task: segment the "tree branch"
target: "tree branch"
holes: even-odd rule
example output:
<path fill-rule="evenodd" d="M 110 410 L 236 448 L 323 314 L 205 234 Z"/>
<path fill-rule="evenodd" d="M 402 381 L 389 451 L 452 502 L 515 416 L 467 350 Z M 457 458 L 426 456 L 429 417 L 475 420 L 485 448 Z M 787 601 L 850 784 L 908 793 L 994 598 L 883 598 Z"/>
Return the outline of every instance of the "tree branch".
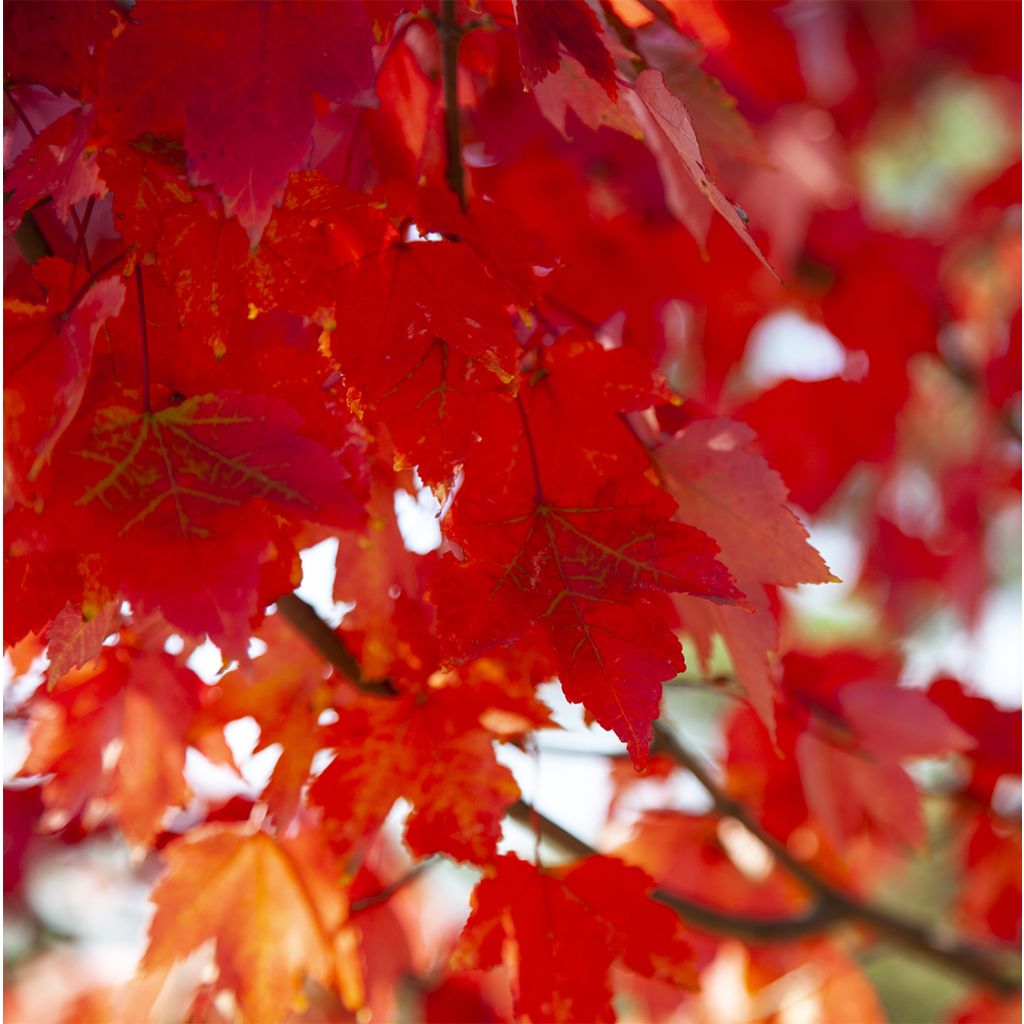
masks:
<path fill-rule="evenodd" d="M 397 691 L 390 680 L 365 680 L 358 662 L 335 631 L 319 617 L 314 608 L 293 592 L 281 596 L 276 603 L 278 611 L 293 628 L 308 640 L 313 647 L 340 673 L 362 691 L 373 696 L 388 697 L 396 695 Z"/>
<path fill-rule="evenodd" d="M 935 934 L 927 928 L 883 909 L 860 903 L 840 892 L 787 855 L 786 870 L 794 862 L 799 866 L 801 878 L 808 876 L 815 879 L 814 891 L 815 903 L 807 912 L 793 916 L 769 918 L 728 913 L 659 888 L 652 893 L 652 898 L 674 910 L 684 921 L 701 930 L 758 943 L 785 942 L 821 933 L 842 923 L 856 923 L 869 926 L 883 936 L 979 983 L 1006 994 L 1020 991 L 1020 980 L 1014 973 L 995 964 L 990 953 L 958 940 L 950 940 Z M 530 828 L 537 828 L 542 837 L 571 855 L 581 858 L 598 854 L 597 850 L 543 815 L 522 799 L 508 809 L 509 816 Z M 724 797 L 725 806 L 738 807 L 730 798 Z M 717 793 L 710 790 L 713 800 Z"/>
<path fill-rule="evenodd" d="M 738 821 L 770 850 L 780 867 L 803 884 L 815 901 L 810 911 L 781 919 L 731 914 L 658 888 L 652 897 L 675 910 L 681 918 L 700 929 L 753 942 L 780 942 L 820 933 L 843 922 L 863 925 L 903 946 L 999 992 L 1012 993 L 1020 990 L 1019 976 L 995 962 L 998 952 L 981 949 L 957 938 L 943 936 L 923 924 L 904 919 L 892 911 L 859 901 L 824 879 L 790 853 L 786 846 L 764 829 L 751 812 L 722 789 L 701 757 L 688 749 L 664 724 L 656 723 L 652 753 L 664 753 L 695 776 L 708 793 L 718 814 Z M 284 595 L 277 602 L 278 611 L 343 675 L 364 692 L 381 697 L 392 696 L 397 692 L 389 680 L 366 681 L 357 661 L 334 630 L 321 619 L 310 605 L 293 593 Z M 599 853 L 594 848 L 520 799 L 508 809 L 508 815 L 571 855 L 582 858 Z"/>
<path fill-rule="evenodd" d="M 805 913 L 786 917 L 767 917 L 732 914 L 686 898 L 659 887 L 652 894 L 653 899 L 671 908 L 685 921 L 693 926 L 719 935 L 736 937 L 753 942 L 783 942 L 822 932 L 835 921 L 835 914 L 829 907 L 817 906 Z M 519 800 L 508 809 L 508 816 L 530 828 L 538 828 L 543 838 L 573 856 L 581 858 L 597 855 L 599 851 L 542 814 L 523 800 Z"/>
<path fill-rule="evenodd" d="M 747 808 L 731 797 L 719 786 L 700 757 L 686 748 L 666 726 L 656 722 L 652 751 L 666 754 L 693 774 L 710 796 L 717 813 L 735 819 L 770 850 L 779 866 L 796 879 L 814 896 L 819 907 L 830 910 L 833 922 L 843 920 L 862 924 L 896 942 L 964 975 L 1001 992 L 1014 992 L 1020 989 L 1020 979 L 994 962 L 994 954 L 958 939 L 941 935 L 922 924 L 904 919 L 892 911 L 863 902 L 836 887 L 793 856 L 783 843 L 766 830 Z"/>

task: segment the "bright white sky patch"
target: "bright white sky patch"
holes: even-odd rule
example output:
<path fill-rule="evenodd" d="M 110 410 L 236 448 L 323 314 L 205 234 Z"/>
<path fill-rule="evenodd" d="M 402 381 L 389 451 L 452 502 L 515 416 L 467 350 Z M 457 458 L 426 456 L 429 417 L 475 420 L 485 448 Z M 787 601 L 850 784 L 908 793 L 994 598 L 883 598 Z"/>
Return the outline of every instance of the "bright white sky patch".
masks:
<path fill-rule="evenodd" d="M 346 613 L 354 606 L 350 604 L 334 601 L 333 590 L 336 572 L 336 565 L 339 543 L 336 538 L 330 538 L 300 552 L 303 573 L 301 586 L 295 591 L 297 595 L 313 607 L 321 618 L 333 627 L 337 627 Z"/>
<path fill-rule="evenodd" d="M 399 530 L 406 548 L 417 554 L 425 554 L 438 548 L 441 543 L 441 532 L 437 517 L 440 506 L 429 488 L 422 486 L 414 499 L 409 493 L 401 489 L 395 491 L 394 506 Z"/>
<path fill-rule="evenodd" d="M 843 345 L 822 325 L 810 321 L 795 311 L 787 310 L 771 314 L 760 321 L 751 332 L 744 358 L 744 369 L 751 382 L 763 389 L 773 386 L 783 380 L 818 381 L 841 375 L 847 364 L 847 352 Z"/>

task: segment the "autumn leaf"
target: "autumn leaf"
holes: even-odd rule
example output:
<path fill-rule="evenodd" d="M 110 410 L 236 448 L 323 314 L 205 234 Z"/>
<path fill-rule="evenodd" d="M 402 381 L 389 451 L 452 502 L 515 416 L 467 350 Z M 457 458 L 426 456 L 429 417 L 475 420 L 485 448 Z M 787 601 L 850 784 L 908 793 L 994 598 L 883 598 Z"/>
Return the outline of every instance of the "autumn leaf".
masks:
<path fill-rule="evenodd" d="M 405 830 L 406 845 L 419 857 L 440 851 L 458 859 L 484 863 L 494 857 L 505 811 L 520 794 L 511 772 L 497 761 L 493 746 L 494 734 L 481 725 L 481 716 L 491 705 L 484 690 L 483 698 L 469 685 L 451 685 L 387 701 L 364 699 L 345 707 L 339 722 L 327 729 L 327 742 L 335 756 L 311 787 L 311 799 L 325 809 L 327 833 L 341 849 L 350 849 L 380 827 L 396 800 L 402 797 L 413 806 Z"/>
<path fill-rule="evenodd" d="M 21 489 L 33 483 L 51 458 L 58 443 L 79 411 L 91 371 L 96 337 L 106 321 L 119 315 L 126 293 L 123 282 L 112 276 L 94 283 L 83 295 L 74 295 L 72 266 L 59 259 L 46 259 L 35 266 L 37 280 L 47 289 L 47 304 L 30 304 L 12 299 L 5 301 L 4 391 L 5 459 Z"/>
<path fill-rule="evenodd" d="M 720 547 L 720 557 L 749 601 L 750 611 L 680 596 L 675 599 L 685 629 L 695 637 L 702 659 L 707 663 L 714 633 L 723 636 L 737 677 L 765 722 L 773 721 L 774 687 L 767 655 L 778 644 L 778 630 L 765 588 L 769 585 L 785 586 L 835 581 L 821 557 L 809 543 L 807 532 L 786 504 L 787 492 L 781 480 L 754 446 L 756 436 L 746 425 L 723 419 L 697 420 L 676 437 L 656 450 L 654 458 L 668 490 L 679 503 L 678 519 L 699 528 L 713 538 Z"/>
<path fill-rule="evenodd" d="M 213 210 L 214 198 L 199 197 L 197 201 L 169 212 L 163 219 L 159 270 L 173 286 L 179 301 L 178 316 L 180 321 L 187 324 L 191 333 L 209 345 L 215 355 L 220 358 L 237 337 L 239 326 L 245 325 L 249 309 L 244 283 L 248 254 L 248 242 L 244 232 L 236 221 L 226 218 L 218 204 Z"/>
<path fill-rule="evenodd" d="M 593 857 L 564 869 L 544 872 L 512 855 L 504 855 L 478 885 L 472 897 L 472 909 L 452 961 L 457 969 L 486 968 L 509 962 L 517 1013 L 532 1020 L 571 1021 L 615 1021 L 609 972 L 616 961 L 647 977 L 656 976 L 678 985 L 694 985 L 690 948 L 680 935 L 680 923 L 672 912 L 648 899 L 654 884 L 644 872 L 612 858 Z"/>
<path fill-rule="evenodd" d="M 480 403 L 511 380 L 515 371 L 515 344 L 509 311 L 510 300 L 498 282 L 491 278 L 468 246 L 452 241 L 393 241 L 382 252 L 365 256 L 340 271 L 337 281 L 336 324 L 329 328 L 329 355 L 352 388 L 355 408 L 374 412 L 385 421 L 399 451 L 420 466 L 424 477 L 431 482 L 443 482 L 452 464 L 464 458 L 473 440 Z"/>
<path fill-rule="evenodd" d="M 30 207 L 44 197 L 52 198 L 59 216 L 66 221 L 73 206 L 86 197 L 101 195 L 103 191 L 98 175 L 95 149 L 88 147 L 93 116 L 92 108 L 79 108 L 61 116 L 37 135 L 16 160 L 4 179 L 5 194 L 12 193 L 5 202 L 4 219 L 6 233 L 15 230 Z"/>
<path fill-rule="evenodd" d="M 230 722 L 251 716 L 260 725 L 260 738 L 254 753 L 279 743 L 281 752 L 262 796 L 280 829 L 286 829 L 301 808 L 304 788 L 310 777 L 312 761 L 318 750 L 329 745 L 318 722 L 322 712 L 332 705 L 335 685 L 329 678 L 322 659 L 278 614 L 265 620 L 256 635 L 267 647 L 266 653 L 224 675 L 209 695 L 198 729 L 221 729 Z"/>
<path fill-rule="evenodd" d="M 119 11 L 104 0 L 88 0 L 59 8 L 35 3 L 31 0 L 12 0 L 5 9 L 4 69 L 6 81 L 39 83 L 55 93 L 64 92 L 76 97 L 95 87 L 97 75 L 96 55 L 112 37 L 121 20 Z"/>
<path fill-rule="evenodd" d="M 671 210 L 688 229 L 703 250 L 710 223 L 710 208 L 718 212 L 765 267 L 774 272 L 749 233 L 746 222 L 735 205 L 725 197 L 706 169 L 700 143 L 685 104 L 670 92 L 660 71 L 648 68 L 638 76 L 631 91 L 623 95 L 642 128 L 658 163 L 666 191 L 666 200 Z"/>
<path fill-rule="evenodd" d="M 115 602 L 107 602 L 98 609 L 92 609 L 89 615 L 82 609 L 67 604 L 51 623 L 47 636 L 48 677 L 51 682 L 56 682 L 72 669 L 82 668 L 91 661 L 100 656 L 104 640 L 119 629 L 122 613 Z"/>
<path fill-rule="evenodd" d="M 219 972 L 218 986 L 234 993 L 244 1020 L 256 1023 L 283 1019 L 300 998 L 303 979 L 308 977 L 324 985 L 349 986 L 353 971 L 345 927 L 348 904 L 341 873 L 309 829 L 300 831 L 294 838 L 276 839 L 243 826 L 207 825 L 172 842 L 162 852 L 169 868 L 150 897 L 156 908 L 141 969 L 150 972 L 171 966 L 211 939 L 215 942 L 214 961 Z M 360 992 L 346 991 L 353 1009 L 358 1008 Z"/>
<path fill-rule="evenodd" d="M 156 252 L 158 241 L 163 233 L 165 217 L 172 212 L 195 201 L 187 181 L 184 149 L 165 140 L 146 138 L 127 144 L 115 144 L 102 148 L 98 155 L 100 173 L 109 190 L 113 193 L 112 203 L 114 223 L 133 259 L 141 259 Z"/>
<path fill-rule="evenodd" d="M 599 24 L 594 14 L 582 0 L 561 0 L 540 4 L 513 0 L 517 23 L 517 38 L 521 57 L 523 80 L 529 86 L 535 86 L 550 73 L 558 70 L 562 48 L 572 56 L 580 65 L 613 99 L 616 94 L 615 68 L 610 54 L 600 34 Z"/>
<path fill-rule="evenodd" d="M 258 614 L 259 565 L 269 544 L 285 540 L 273 512 L 350 527 L 361 521 L 362 510 L 352 489 L 347 462 L 301 432 L 303 418 L 278 399 L 228 392 L 195 397 L 151 413 L 117 404 L 98 408 L 73 450 L 62 458 L 61 514 L 73 516 L 72 527 L 88 550 L 106 542 L 117 555 L 105 569 L 129 598 L 150 606 L 153 594 L 163 592 L 162 611 L 173 622 L 194 636 L 207 632 L 237 646 L 247 638 L 250 619 Z M 167 581 L 180 575 L 183 564 L 192 568 L 176 598 L 166 592 Z M 232 525 L 229 544 L 218 535 L 229 521 Z"/>
<path fill-rule="evenodd" d="M 445 562 L 431 588 L 442 614 L 441 626 L 455 649 L 472 653 L 512 641 L 539 627 L 553 648 L 564 693 L 625 741 L 637 767 L 643 766 L 661 696 L 661 683 L 682 671 L 684 663 L 663 604 L 666 593 L 682 591 L 714 600 L 735 601 L 740 595 L 715 557 L 717 548 L 700 530 L 672 521 L 673 501 L 645 477 L 643 451 L 619 421 L 616 410 L 641 401 L 642 379 L 629 376 L 631 361 L 589 346 L 567 346 L 549 356 L 550 363 L 525 381 L 517 402 L 493 406 L 480 428 L 484 441 L 465 464 L 466 485 L 446 530 L 466 554 L 464 563 Z M 577 417 L 570 382 L 604 379 L 606 392 L 589 391 L 586 412 Z M 618 364 L 620 376 L 604 377 L 600 371 Z"/>
<path fill-rule="evenodd" d="M 1001 777 L 1021 776 L 1022 756 L 1022 714 L 1020 709 L 1013 710 L 999 707 L 989 698 L 973 692 L 965 684 L 950 676 L 940 676 L 931 683 L 928 689 L 929 699 L 941 708 L 953 723 L 975 740 L 975 746 L 962 754 L 971 765 L 972 773 L 965 793 L 985 806 L 990 802 Z"/>
<path fill-rule="evenodd" d="M 212 183 L 221 194 L 228 217 L 237 216 L 253 243 L 257 242 L 284 190 L 289 173 L 298 169 L 309 153 L 314 122 L 313 92 L 339 102 L 352 101 L 372 84 L 370 23 L 363 7 L 356 4 L 275 3 L 264 7 L 222 2 L 204 4 L 200 19 L 175 4 L 154 2 L 141 7 L 109 53 L 102 72 L 103 90 L 98 104 L 100 128 L 123 140 L 184 122 L 184 139 L 191 167 L 199 180 Z"/>
<path fill-rule="evenodd" d="M 43 784 L 43 797 L 54 827 L 60 828 L 71 818 L 82 813 L 95 823 L 110 812 L 129 841 L 147 846 L 160 830 L 168 807 L 185 807 L 191 794 L 183 776 L 187 735 L 198 707 L 199 680 L 188 670 L 177 666 L 167 655 L 148 653 L 126 645 L 101 649 L 100 657 L 84 669 L 68 671 L 48 691 L 38 691 L 31 703 L 32 723 L 28 734 L 29 752 L 22 774 L 52 776 Z"/>

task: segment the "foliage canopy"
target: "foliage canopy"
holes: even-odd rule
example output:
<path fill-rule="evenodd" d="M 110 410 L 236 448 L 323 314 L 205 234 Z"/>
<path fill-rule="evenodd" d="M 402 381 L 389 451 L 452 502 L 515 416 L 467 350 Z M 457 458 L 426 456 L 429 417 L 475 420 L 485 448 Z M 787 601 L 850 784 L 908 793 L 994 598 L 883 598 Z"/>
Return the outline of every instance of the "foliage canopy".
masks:
<path fill-rule="evenodd" d="M 973 629 L 1012 575 L 1000 555 L 1020 504 L 1019 8 L 1011 4 L 558 0 L 10 3 L 5 4 L 5 593 L 11 717 L 24 725 L 28 753 L 8 794 L 11 899 L 26 913 L 33 864 L 116 830 L 150 885 L 154 911 L 135 981 L 116 988 L 81 980 L 41 1014 L 34 972 L 54 954 L 43 934 L 22 958 L 7 1000 L 12 1019 L 245 1021 L 398 1020 L 717 1020 L 725 990 L 739 1019 L 783 1021 L 794 1000 L 827 1022 L 883 1020 L 884 1009 L 860 965 L 871 942 L 890 941 L 961 979 L 956 1021 L 1014 1020 L 1014 948 L 1020 938 L 1020 712 L 1003 709 L 968 681 L 935 672 L 915 681 L 904 660 L 925 627 L 951 619 Z M 609 772 L 612 797 L 596 848 L 523 801 L 515 749 L 539 758 L 566 720 L 549 681 L 610 741 L 592 758 L 595 776 Z M 333 597 L 347 609 L 333 626 L 299 595 L 302 552 L 327 540 L 338 547 Z M 885 895 L 945 835 L 943 898 L 903 913 Z M 436 498 L 441 546 L 415 554 L 396 514 L 396 495 Z M 841 532 L 858 550 L 842 588 L 803 524 Z M 695 752 L 687 693 L 715 703 L 715 763 Z M 277 760 L 257 782 L 230 730 L 248 719 Z M 454 863 L 474 888 L 461 920 L 431 881 Z M 217 768 L 237 781 L 231 799 L 203 787 Z M 194 655 L 215 644 L 221 669 L 202 679 Z M 704 801 L 678 797 L 684 777 L 703 786 Z M 808 614 L 807 583 L 831 613 Z"/>

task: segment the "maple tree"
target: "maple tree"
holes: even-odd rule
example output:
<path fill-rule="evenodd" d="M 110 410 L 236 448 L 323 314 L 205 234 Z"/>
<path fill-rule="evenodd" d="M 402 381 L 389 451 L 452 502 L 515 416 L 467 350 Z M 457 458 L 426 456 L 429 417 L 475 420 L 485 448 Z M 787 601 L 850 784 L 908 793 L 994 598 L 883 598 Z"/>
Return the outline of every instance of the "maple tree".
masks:
<path fill-rule="evenodd" d="M 1019 11 L 1013 4 L 548 0 L 8 2 L 5 6 L 5 574 L 8 713 L 28 751 L 7 791 L 6 892 L 25 913 L 27 878 L 50 850 L 117 833 L 148 884 L 153 913 L 135 979 L 119 987 L 82 980 L 61 1002 L 38 1003 L 47 938 L 18 964 L 6 1009 L 19 1020 L 774 1020 L 803 998 L 820 1021 L 885 1019 L 864 963 L 879 942 L 957 979 L 949 1020 L 1019 1021 L 1021 715 L 947 673 L 908 687 L 905 660 L 920 627 L 942 613 L 975 627 L 996 587 L 1020 492 Z M 541 756 L 563 725 L 550 681 L 616 746 L 591 755 L 613 792 L 596 846 L 523 799 L 512 751 Z M 863 549 L 845 588 L 854 611 L 839 627 L 815 625 L 790 596 L 797 586 L 840 584 L 804 524 L 841 524 Z M 334 627 L 300 594 L 302 552 L 327 540 L 338 547 L 333 595 L 347 610 Z M 426 490 L 436 501 L 441 544 L 413 552 L 395 503 Z M 831 366 L 765 371 L 756 360 L 793 331 L 825 348 Z M 945 868 L 922 909 L 892 897 L 939 845 Z M 684 702 L 695 693 L 716 703 L 714 758 L 697 752 Z M 259 726 L 255 749 L 277 757 L 257 784 L 230 736 L 240 720 Z M 474 880 L 461 920 L 429 879 L 453 863 Z M 944 135 L 981 121 L 990 135 L 968 159 Z M 204 790 L 198 764 L 238 780 L 230 800 Z M 212 643 L 221 667 L 202 677 L 195 657 Z M 678 799 L 680 779 L 697 783 L 702 799 Z"/>

